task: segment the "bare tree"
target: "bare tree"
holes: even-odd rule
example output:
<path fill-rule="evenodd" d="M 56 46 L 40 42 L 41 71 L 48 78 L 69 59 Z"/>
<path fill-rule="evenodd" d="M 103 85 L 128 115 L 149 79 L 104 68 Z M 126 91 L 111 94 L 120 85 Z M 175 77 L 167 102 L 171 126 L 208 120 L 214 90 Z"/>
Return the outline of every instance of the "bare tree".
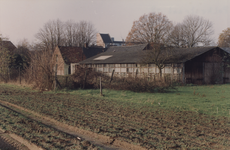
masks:
<path fill-rule="evenodd" d="M 78 22 L 80 23 L 76 23 L 72 21 L 68 21 L 64 23 L 59 20 L 55 20 L 57 21 L 50 21 L 45 24 L 42 29 L 40 29 L 38 33 L 34 36 L 40 41 L 40 45 L 41 45 L 47 50 L 51 50 L 53 51 L 56 46 L 77 46 L 81 47 L 85 44 L 93 44 L 95 41 L 96 34 L 96 30 L 91 22 L 83 21 Z"/>
<path fill-rule="evenodd" d="M 78 37 L 79 42 L 79 46 L 81 46 L 81 47 L 85 45 L 83 44 L 87 44 L 89 45 L 94 43 L 95 41 L 96 31 L 92 23 L 84 21 L 80 21 L 78 24 L 78 32 L 77 34 L 79 38 Z"/>
<path fill-rule="evenodd" d="M 54 67 L 54 63 L 52 60 L 52 52 L 45 49 L 40 48 L 40 44 L 36 44 L 31 47 L 32 51 L 30 51 L 30 57 L 31 59 L 30 66 L 27 70 L 27 72 L 29 80 L 33 82 L 38 89 L 43 90 L 47 89 L 49 90 L 53 89 L 54 77 L 55 71 Z"/>
<path fill-rule="evenodd" d="M 35 36 L 39 41 L 40 39 L 40 44 L 44 45 L 42 46 L 47 50 L 52 50 L 52 52 L 57 45 L 63 45 L 64 34 L 63 29 L 63 22 L 58 19 L 55 21 L 50 21 L 45 24 L 39 31 Z"/>
<path fill-rule="evenodd" d="M 81 21 L 78 23 L 76 23 L 72 21 L 67 21 L 65 24 L 65 41 L 66 41 L 65 45 L 68 46 L 77 46 L 81 47 L 85 45 L 86 44 L 90 45 L 95 43 L 96 31 L 93 24 L 90 22 L 85 21 Z"/>
<path fill-rule="evenodd" d="M 150 43 L 165 43 L 169 33 L 172 28 L 173 25 L 171 21 L 164 15 L 160 13 L 151 13 L 147 15 L 146 14 L 140 17 L 139 20 L 133 22 L 133 25 L 131 30 L 126 38 L 126 42 L 131 42 Z"/>
<path fill-rule="evenodd" d="M 149 44 L 149 49 L 145 50 L 145 52 L 142 58 L 141 63 L 144 64 L 155 64 L 159 70 L 160 77 L 162 77 L 162 70 L 165 66 L 165 64 L 168 59 L 171 55 L 171 48 L 164 45 L 165 44 L 161 44 L 151 43 L 153 44 Z"/>
<path fill-rule="evenodd" d="M 78 24 L 70 20 L 71 21 L 67 21 L 65 24 L 65 28 L 64 32 L 65 34 L 65 46 L 77 46 L 78 44 L 78 40 L 79 42 L 78 37 Z"/>
<path fill-rule="evenodd" d="M 219 47 L 230 47 L 230 28 L 226 28 L 228 29 L 223 30 L 221 34 L 219 35 L 218 44 Z"/>
<path fill-rule="evenodd" d="M 186 45 L 186 38 L 185 29 L 183 25 L 179 23 L 177 24 L 173 27 L 173 29 L 170 33 L 168 37 L 168 42 L 167 42 L 170 46 L 177 47 L 185 47 Z"/>
<path fill-rule="evenodd" d="M 182 24 L 183 26 L 183 32 L 184 40 L 186 41 L 181 41 L 185 43 L 187 47 L 194 47 L 200 45 L 205 46 L 210 45 L 213 40 L 212 40 L 210 36 L 214 33 L 213 28 L 213 23 L 208 20 L 206 20 L 199 16 L 188 16 L 183 20 Z"/>

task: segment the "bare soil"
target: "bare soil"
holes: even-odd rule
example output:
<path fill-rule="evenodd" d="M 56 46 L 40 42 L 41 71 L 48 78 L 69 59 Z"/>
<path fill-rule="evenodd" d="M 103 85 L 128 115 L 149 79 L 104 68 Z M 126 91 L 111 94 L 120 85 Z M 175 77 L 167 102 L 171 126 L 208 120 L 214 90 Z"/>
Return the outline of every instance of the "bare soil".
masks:
<path fill-rule="evenodd" d="M 27 147 L 21 143 L 11 137 L 10 137 L 8 133 L 2 132 L 2 130 L 0 130 L 0 149 L 3 150 L 29 150 L 28 147 Z"/>
<path fill-rule="evenodd" d="M 0 89 L 0 99 L 28 109 L 40 114 L 45 118 L 51 118 L 56 123 L 61 122 L 69 125 L 63 128 L 67 130 L 72 128 L 85 129 L 80 132 L 80 130 L 77 132 L 82 134 L 92 138 L 94 142 L 94 136 L 101 140 L 105 135 L 105 139 L 101 141 L 102 144 L 116 147 L 120 143 L 119 149 L 133 149 L 127 145 L 139 146 L 146 149 L 217 149 L 217 150 L 230 148 L 230 123 L 229 118 L 209 116 L 189 111 L 178 111 L 155 109 L 147 106 L 138 108 L 131 105 L 123 105 L 112 100 L 111 101 L 78 95 L 64 94 L 47 94 L 36 92 L 24 92 L 19 90 L 5 89 Z M 124 142 L 129 144 L 124 145 L 120 144 Z M 93 133 L 88 135 L 87 132 Z"/>

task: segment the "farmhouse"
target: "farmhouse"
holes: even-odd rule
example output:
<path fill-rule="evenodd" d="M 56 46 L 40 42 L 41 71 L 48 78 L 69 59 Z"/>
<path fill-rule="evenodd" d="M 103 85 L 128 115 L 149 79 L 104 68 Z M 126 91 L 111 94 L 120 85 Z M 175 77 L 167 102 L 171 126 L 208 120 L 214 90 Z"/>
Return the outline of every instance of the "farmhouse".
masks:
<path fill-rule="evenodd" d="M 230 70 L 227 66 L 228 52 L 218 47 L 196 47 L 194 48 L 171 48 L 168 55 L 165 59 L 164 64 L 165 66 L 162 70 L 162 75 L 166 77 L 166 76 L 174 80 L 178 80 L 184 83 L 204 84 L 219 83 L 225 83 L 230 82 L 229 78 L 230 76 Z M 124 46 L 119 47 L 115 46 L 108 47 L 107 51 L 80 62 L 77 64 L 84 66 L 94 68 L 96 71 L 101 72 L 111 77 L 113 71 L 114 69 L 114 76 L 123 77 L 136 76 L 152 78 L 158 77 L 160 72 L 158 68 L 155 64 L 146 64 L 146 65 L 142 63 L 143 58 L 148 52 L 148 44 L 138 44 L 140 45 Z"/>
<path fill-rule="evenodd" d="M 53 56 L 53 61 L 56 68 L 57 66 L 57 75 L 64 75 L 73 74 L 75 71 L 75 64 L 86 59 L 87 58 L 91 57 L 100 53 L 106 50 L 106 49 L 98 47 L 82 47 L 64 46 L 57 46 L 54 51 Z"/>

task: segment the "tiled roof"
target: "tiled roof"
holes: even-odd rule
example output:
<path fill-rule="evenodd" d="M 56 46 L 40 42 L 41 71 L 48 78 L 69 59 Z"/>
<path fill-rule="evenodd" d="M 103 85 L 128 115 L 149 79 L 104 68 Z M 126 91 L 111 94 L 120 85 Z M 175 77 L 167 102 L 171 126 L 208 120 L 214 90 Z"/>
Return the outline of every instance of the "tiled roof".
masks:
<path fill-rule="evenodd" d="M 82 64 L 87 63 L 85 64 L 94 63 L 135 63 L 139 61 L 140 61 L 141 55 L 143 50 L 146 46 L 148 44 L 140 44 L 142 45 L 124 46 L 112 46 L 107 49 L 107 51 L 94 56 L 79 63 Z M 99 57 L 101 56 L 113 56 L 103 60 L 93 60 Z"/>
<path fill-rule="evenodd" d="M 182 63 L 192 59 L 206 52 L 215 48 L 216 48 L 215 46 L 212 46 L 208 47 L 200 47 L 184 48 L 177 48 L 173 49 L 168 53 L 170 53 L 168 59 L 165 61 L 168 63 Z"/>
<path fill-rule="evenodd" d="M 106 48 L 100 47 L 86 47 L 88 48 L 83 48 L 83 52 L 87 59 L 88 58 L 89 58 L 96 55 L 106 51 Z"/>
<path fill-rule="evenodd" d="M 78 47 L 66 46 L 58 46 L 59 49 L 66 64 L 75 63 L 77 63 L 85 59 L 86 59 L 86 57 L 83 52 L 82 47 Z"/>
<path fill-rule="evenodd" d="M 116 46 L 112 46 L 107 49 L 107 51 L 97 55 L 85 60 L 80 62 L 80 64 L 102 64 L 106 63 L 110 64 L 123 63 L 140 63 L 145 55 L 148 54 L 148 50 L 143 50 L 146 48 L 147 44 L 139 44 L 141 45 L 125 46 L 119 46 L 121 47 Z M 192 59 L 204 53 L 218 47 L 196 47 L 194 48 L 177 48 L 168 50 L 168 54 L 165 63 L 182 63 Z M 111 56 L 106 59 L 102 60 L 94 60 L 97 58 L 102 56 Z M 164 55 L 166 55 L 163 50 Z"/>

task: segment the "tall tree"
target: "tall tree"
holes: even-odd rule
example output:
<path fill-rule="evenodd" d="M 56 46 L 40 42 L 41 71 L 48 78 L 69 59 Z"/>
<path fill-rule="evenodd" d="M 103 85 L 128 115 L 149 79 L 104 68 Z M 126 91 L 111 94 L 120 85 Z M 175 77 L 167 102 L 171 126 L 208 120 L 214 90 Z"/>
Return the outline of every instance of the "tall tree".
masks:
<path fill-rule="evenodd" d="M 126 38 L 126 42 L 131 42 L 150 43 L 165 43 L 167 39 L 169 33 L 172 28 L 173 24 L 172 23 L 166 16 L 161 13 L 151 13 L 147 15 L 146 14 L 140 17 L 139 20 L 133 22 L 133 26 L 132 26 L 131 30 Z"/>
<path fill-rule="evenodd" d="M 96 34 L 96 30 L 91 22 L 83 21 L 81 21 L 78 23 L 71 21 L 63 22 L 59 20 L 55 20 L 57 21 L 50 21 L 45 24 L 39 31 L 35 36 L 39 41 L 43 48 L 44 49 L 53 51 L 55 47 L 59 45 L 62 46 L 77 46 L 81 47 L 85 45 L 86 44 L 93 44 L 95 41 Z"/>
<path fill-rule="evenodd" d="M 78 24 L 70 20 L 66 22 L 65 25 L 65 46 L 74 46 L 78 45 L 78 40 L 79 42 L 78 38 L 77 33 L 78 35 Z"/>
<path fill-rule="evenodd" d="M 78 24 L 78 32 L 79 42 L 79 46 L 84 46 L 84 44 L 88 44 L 86 45 L 90 44 L 89 45 L 94 43 L 95 41 L 96 31 L 92 23 L 85 21 L 80 21 Z"/>
<path fill-rule="evenodd" d="M 228 29 L 223 30 L 221 34 L 219 35 L 218 44 L 219 47 L 230 47 L 230 28 L 226 28 Z"/>
<path fill-rule="evenodd" d="M 81 21 L 78 23 L 76 23 L 72 21 L 67 21 L 65 24 L 65 43 L 66 41 L 65 45 L 70 46 L 79 46 L 81 47 L 85 45 L 86 44 L 90 45 L 95 43 L 96 31 L 93 24 L 90 22 L 85 21 Z"/>
<path fill-rule="evenodd" d="M 17 46 L 17 49 L 16 49 L 14 54 L 13 57 L 14 60 L 12 66 L 13 67 L 16 69 L 16 68 L 20 68 L 21 70 L 25 70 L 29 65 L 31 61 L 29 48 L 30 46 L 30 45 L 27 39 L 24 39 L 20 41 L 19 42 Z"/>
<path fill-rule="evenodd" d="M 53 51 L 56 46 L 59 45 L 63 45 L 64 34 L 63 30 L 64 31 L 63 27 L 63 22 L 58 19 L 55 21 L 50 21 L 46 23 L 45 24 L 39 31 L 35 36 L 40 42 L 46 50 L 51 50 Z"/>
<path fill-rule="evenodd" d="M 168 43 L 170 46 L 177 47 L 185 47 L 186 45 L 186 38 L 185 29 L 183 25 L 184 24 L 179 23 L 175 25 L 170 33 L 168 37 Z"/>
<path fill-rule="evenodd" d="M 188 47 L 194 47 L 200 45 L 205 46 L 210 45 L 212 41 L 211 36 L 214 33 L 212 21 L 211 23 L 209 20 L 205 20 L 205 19 L 199 16 L 192 16 L 190 15 L 185 18 L 182 23 L 183 27 L 183 31 L 184 41 L 181 41 Z"/>

